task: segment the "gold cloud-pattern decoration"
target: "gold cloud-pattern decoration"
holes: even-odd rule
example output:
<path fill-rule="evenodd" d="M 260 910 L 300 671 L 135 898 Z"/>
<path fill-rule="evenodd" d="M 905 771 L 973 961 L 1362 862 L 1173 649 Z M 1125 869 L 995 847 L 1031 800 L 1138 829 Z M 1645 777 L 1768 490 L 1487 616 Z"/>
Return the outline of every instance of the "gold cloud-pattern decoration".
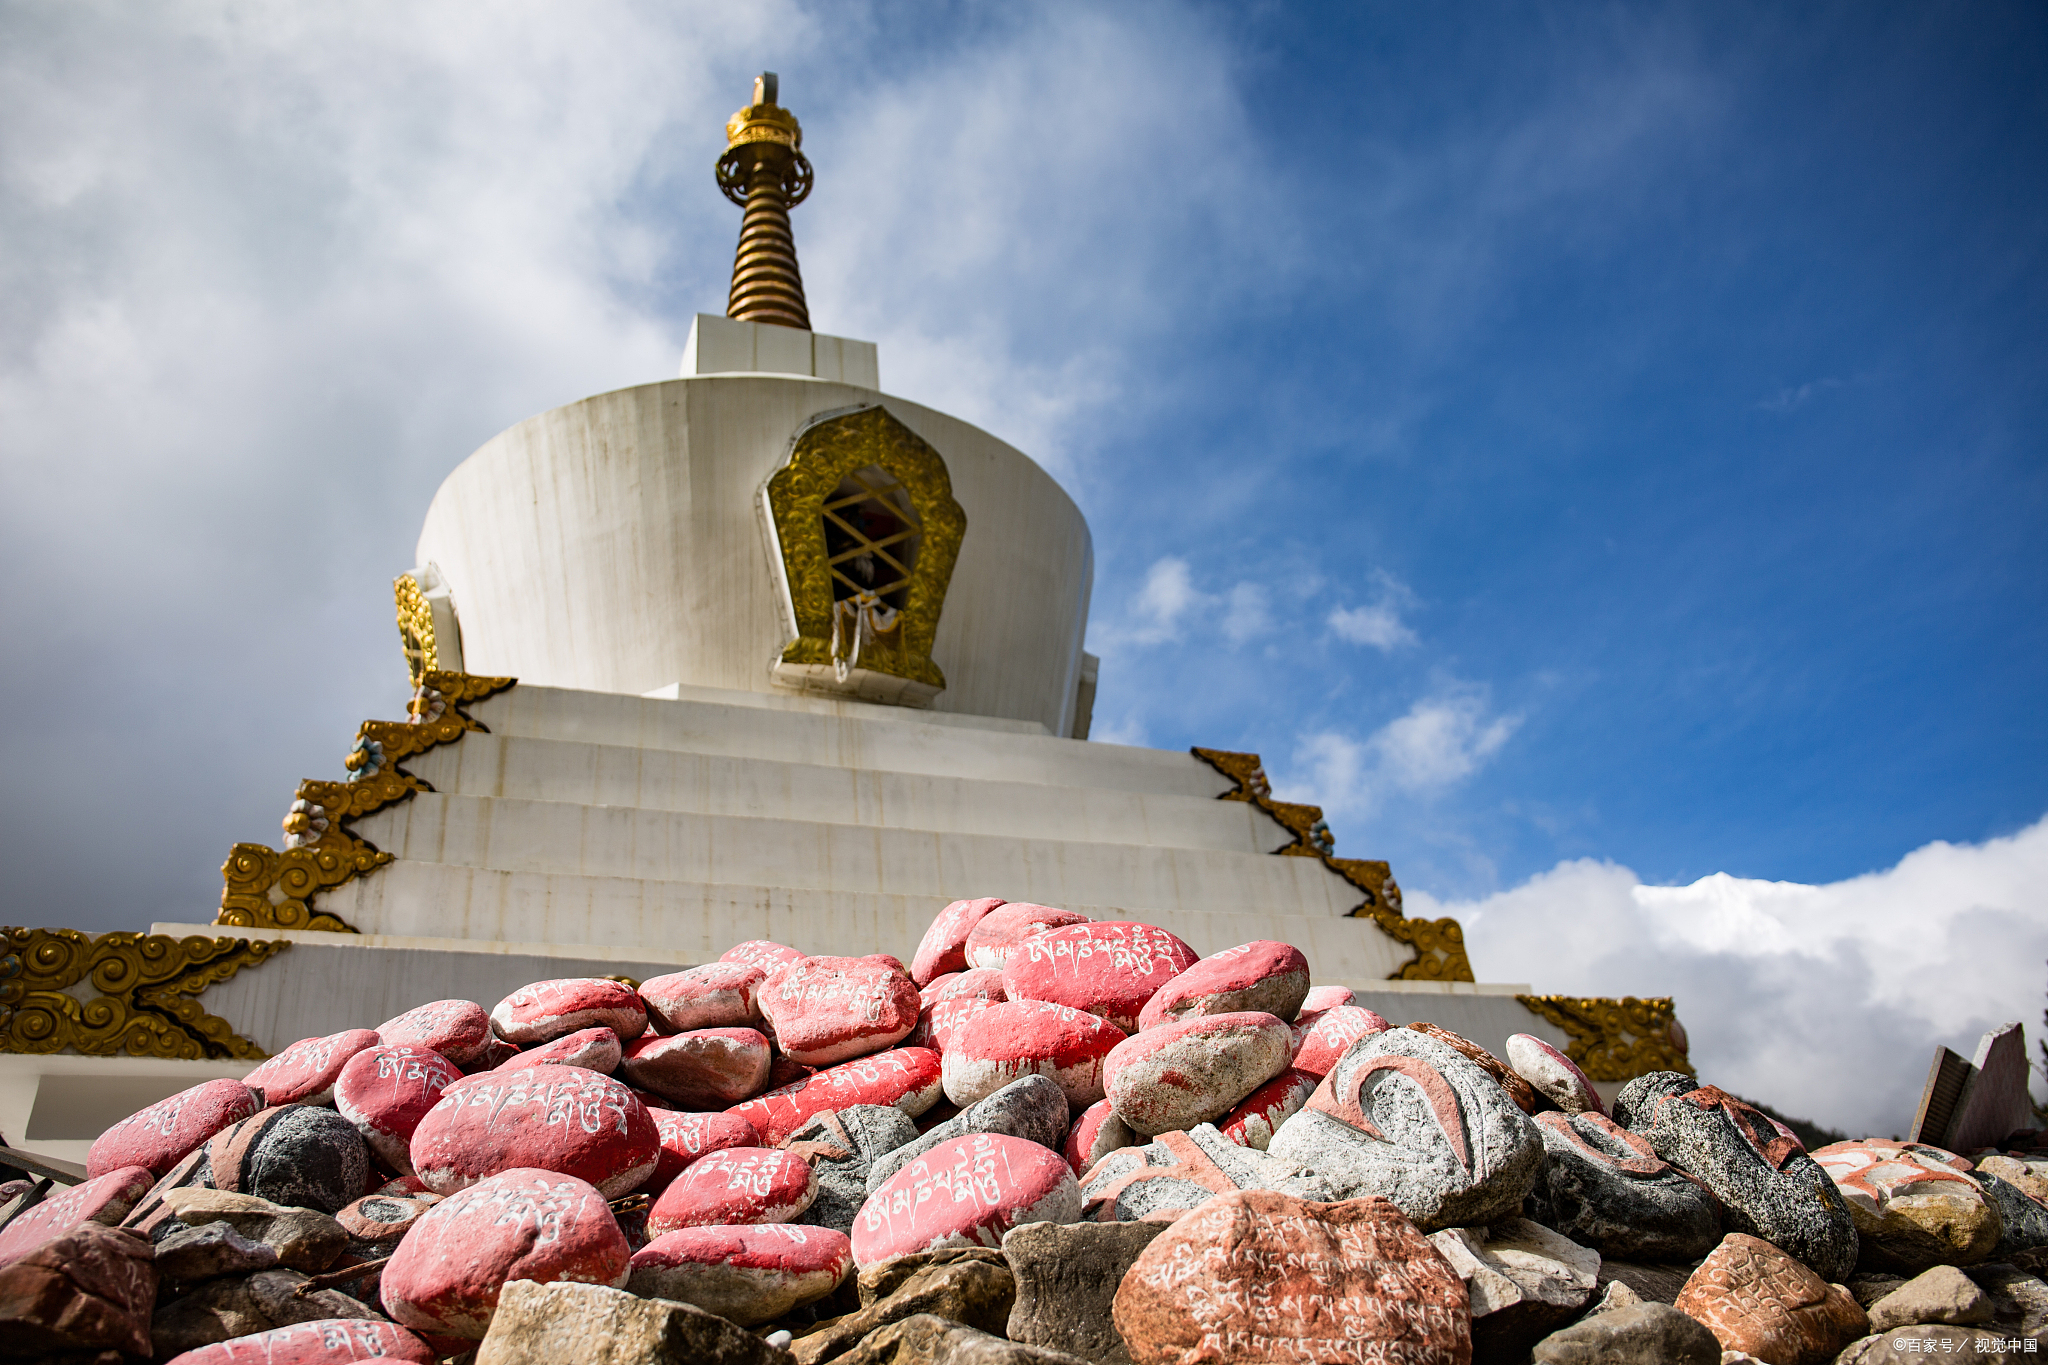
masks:
<path fill-rule="evenodd" d="M 191 1060 L 212 1059 L 263 1060 L 268 1054 L 224 1020 L 205 1011 L 193 996 L 290 948 L 290 941 L 116 932 L 92 937 L 75 929 L 0 928 L 0 1052 L 49 1055 L 69 1048 L 83 1054 Z M 97 995 L 83 1000 L 69 989 L 88 980 Z"/>
<path fill-rule="evenodd" d="M 1273 851 L 1276 855 L 1315 857 L 1366 896 L 1349 914 L 1373 919 L 1384 933 L 1415 950 L 1415 956 L 1388 979 L 1455 981 L 1475 980 L 1466 952 L 1462 929 L 1455 919 L 1414 920 L 1403 914 L 1401 892 L 1386 861 L 1336 858 L 1335 844 L 1320 807 L 1274 800 L 1259 754 L 1191 747 L 1191 753 L 1237 784 L 1219 799 L 1250 802 L 1265 812 L 1292 837 Z"/>
<path fill-rule="evenodd" d="M 1620 1082 L 1654 1071 L 1667 1070 L 1696 1074 L 1689 1057 L 1687 1039 L 1670 997 L 1642 998 L 1632 997 L 1612 998 L 1518 995 L 1520 1003 L 1570 1035 L 1566 1052 L 1593 1081 Z"/>
<path fill-rule="evenodd" d="M 215 925 L 351 933 L 358 932 L 339 917 L 316 910 L 314 897 L 394 860 L 348 829 L 351 822 L 433 788 L 399 766 L 403 760 L 487 728 L 469 716 L 464 707 L 512 687 L 517 679 L 441 671 L 423 672 L 406 722 L 366 721 L 345 764 L 354 776 L 345 781 L 306 780 L 300 783 L 285 822 L 288 846 L 282 851 L 254 843 L 236 843 L 222 869 L 225 885 Z"/>

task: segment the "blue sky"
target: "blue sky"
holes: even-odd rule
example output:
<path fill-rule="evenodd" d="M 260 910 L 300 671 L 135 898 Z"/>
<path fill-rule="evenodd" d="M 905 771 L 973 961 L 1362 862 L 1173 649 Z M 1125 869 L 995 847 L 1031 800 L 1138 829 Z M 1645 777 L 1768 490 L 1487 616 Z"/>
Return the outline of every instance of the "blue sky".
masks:
<path fill-rule="evenodd" d="M 389 594 L 438 480 L 494 431 L 563 401 L 672 374 L 693 312 L 721 310 L 738 216 L 711 184 L 724 121 L 761 68 L 778 70 L 819 176 L 795 226 L 818 329 L 879 342 L 884 388 L 972 419 L 1038 457 L 1083 504 L 1097 539 L 1098 737 L 1259 750 L 1287 794 L 1326 805 L 1343 854 L 1390 858 L 1415 907 L 1465 917 L 1481 974 L 1566 990 L 1679 994 L 1703 1057 L 1761 1093 L 1815 1092 L 1763 1042 L 1710 1026 L 1728 1010 L 1915 1058 L 1879 1088 L 1859 1070 L 1814 1104 L 1879 1129 L 1916 1087 L 1929 1041 L 1967 1046 L 1987 1020 L 2040 1016 L 2048 883 L 2048 395 L 2048 14 L 2037 5 L 878 4 L 133 6 L 0 4 L 0 612 L 15 647 L 0 656 L 0 854 L 11 871 L 0 919 L 107 929 L 210 918 L 228 845 L 269 839 L 300 776 L 335 776 L 357 721 L 403 708 Z M 1926 1005 L 1884 959 L 1973 974 L 1967 1003 Z M 1771 1013 L 1802 981 L 1835 1003 L 1826 1018 Z"/>

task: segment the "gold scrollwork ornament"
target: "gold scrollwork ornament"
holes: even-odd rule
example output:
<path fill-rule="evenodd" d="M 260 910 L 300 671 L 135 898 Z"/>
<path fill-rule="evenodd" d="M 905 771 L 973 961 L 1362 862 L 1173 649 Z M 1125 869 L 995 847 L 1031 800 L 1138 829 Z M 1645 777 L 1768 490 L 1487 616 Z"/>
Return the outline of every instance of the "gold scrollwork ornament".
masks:
<path fill-rule="evenodd" d="M 1563 1030 L 1570 1036 L 1566 1052 L 1592 1080 L 1607 1082 L 1624 1081 L 1653 1071 L 1666 1070 L 1696 1074 L 1687 1052 L 1687 1039 L 1670 997 L 1642 998 L 1633 997 L 1611 998 L 1520 995 L 1516 998 L 1527 1008 Z"/>
<path fill-rule="evenodd" d="M 75 929 L 0 928 L 0 1051 L 48 1055 L 69 1048 L 88 1055 L 124 1055 L 186 1060 L 223 1059 L 261 1060 L 268 1054 L 192 998 L 248 966 L 258 965 L 291 946 L 288 941 L 110 933 L 93 938 Z M 98 995 L 82 999 L 68 989 L 88 980 Z"/>

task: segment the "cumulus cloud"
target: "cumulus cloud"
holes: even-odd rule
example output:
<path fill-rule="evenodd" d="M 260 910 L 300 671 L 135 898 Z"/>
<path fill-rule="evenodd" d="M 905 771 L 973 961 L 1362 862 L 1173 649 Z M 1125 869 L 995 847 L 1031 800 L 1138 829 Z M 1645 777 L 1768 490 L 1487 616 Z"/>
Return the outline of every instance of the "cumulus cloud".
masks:
<path fill-rule="evenodd" d="M 1373 574 L 1378 593 L 1374 600 L 1358 607 L 1336 607 L 1330 613 L 1326 621 L 1333 634 L 1348 642 L 1368 646 L 1387 652 L 1416 642 L 1416 634 L 1402 619 L 1402 613 L 1414 605 L 1413 593 L 1404 583 L 1382 569 Z"/>
<path fill-rule="evenodd" d="M 1407 896 L 1410 913 L 1459 917 L 1476 973 L 1483 980 L 1529 982 L 1541 993 L 1674 996 L 1703 1079 L 1857 1135 L 1902 1135 L 1910 1123 L 1935 1045 L 1971 1055 L 1982 1032 L 2017 1019 L 2038 1034 L 2048 947 L 2048 817 L 2015 834 L 1974 845 L 1932 842 L 1884 870 L 1824 885 L 1761 881 L 1718 873 L 1682 887 L 1646 886 L 1625 866 L 1588 860 L 1567 861 L 1513 889 L 1472 901 L 1439 901 L 1416 889 Z"/>
<path fill-rule="evenodd" d="M 1219 634 L 1235 646 L 1270 632 L 1276 625 L 1271 592 L 1264 584 L 1242 580 L 1216 593 L 1199 587 L 1187 559 L 1169 555 L 1156 560 L 1147 571 L 1144 580 L 1118 620 L 1109 621 L 1096 633 L 1095 642 L 1105 649 L 1121 645 L 1156 646 L 1179 641 L 1192 633 Z"/>
<path fill-rule="evenodd" d="M 1510 740 L 1522 718 L 1493 712 L 1485 689 L 1471 684 L 1451 684 L 1413 702 L 1407 711 L 1362 739 L 1334 729 L 1305 734 L 1297 744 L 1290 771 L 1280 785 L 1293 799 L 1318 802 L 1334 815 L 1368 818 L 1392 795 L 1429 796 L 1439 794 L 1475 773 Z"/>

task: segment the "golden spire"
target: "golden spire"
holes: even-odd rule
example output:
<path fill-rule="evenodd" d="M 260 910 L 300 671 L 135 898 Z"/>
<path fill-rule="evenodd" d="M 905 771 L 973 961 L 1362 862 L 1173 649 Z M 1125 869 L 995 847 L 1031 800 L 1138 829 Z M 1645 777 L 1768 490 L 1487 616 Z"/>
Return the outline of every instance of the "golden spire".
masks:
<path fill-rule="evenodd" d="M 802 133 L 797 119 L 777 104 L 778 82 L 775 73 L 764 73 L 756 79 L 753 103 L 734 114 L 727 124 L 729 146 L 717 164 L 718 184 L 727 197 L 745 209 L 726 315 L 735 319 L 810 330 L 810 323 L 787 210 L 806 198 L 814 181 L 812 167 L 800 151 Z"/>

